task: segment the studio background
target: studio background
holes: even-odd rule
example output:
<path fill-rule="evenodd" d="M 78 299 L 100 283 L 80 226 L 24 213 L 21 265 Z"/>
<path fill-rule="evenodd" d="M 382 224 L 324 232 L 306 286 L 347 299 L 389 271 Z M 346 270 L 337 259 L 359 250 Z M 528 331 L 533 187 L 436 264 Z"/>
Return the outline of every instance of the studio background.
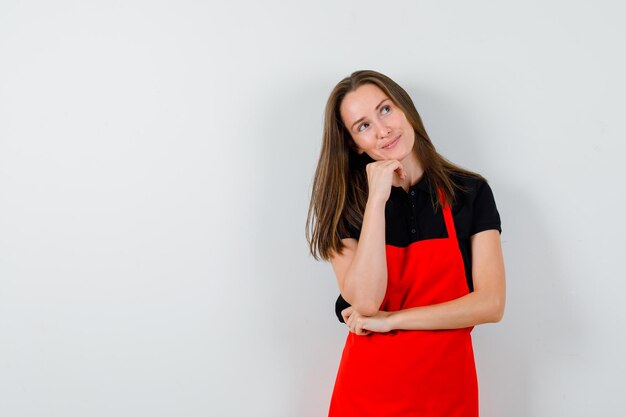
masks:
<path fill-rule="evenodd" d="M 0 7 L 0 415 L 15 417 L 258 416 L 325 417 L 347 329 L 333 314 L 338 288 L 331 266 L 309 257 L 304 231 L 310 189 L 320 147 L 324 104 L 334 84 L 356 69 L 373 69 L 389 75 L 409 92 L 437 149 L 452 161 L 488 177 L 502 220 L 502 239 L 507 271 L 507 307 L 502 322 L 478 326 L 473 330 L 482 417 L 622 416 L 626 408 L 623 392 L 626 315 L 623 263 L 626 255 L 623 180 L 625 80 L 623 3 L 615 1 L 438 2 L 434 1 L 199 2 L 185 1 L 5 1 Z"/>

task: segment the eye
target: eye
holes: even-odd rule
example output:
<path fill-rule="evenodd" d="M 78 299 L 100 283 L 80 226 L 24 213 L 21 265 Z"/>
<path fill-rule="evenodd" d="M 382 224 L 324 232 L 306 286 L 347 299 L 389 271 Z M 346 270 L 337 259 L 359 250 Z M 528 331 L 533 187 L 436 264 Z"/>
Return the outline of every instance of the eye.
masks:
<path fill-rule="evenodd" d="M 382 107 L 381 108 L 381 112 L 385 109 L 387 109 L 387 111 L 382 114 L 387 114 L 391 111 L 391 107 L 390 105 L 386 105 Z M 361 127 L 365 126 L 366 128 L 368 124 L 369 123 L 362 123 L 357 127 L 357 131 L 360 132 L 362 131 Z"/>

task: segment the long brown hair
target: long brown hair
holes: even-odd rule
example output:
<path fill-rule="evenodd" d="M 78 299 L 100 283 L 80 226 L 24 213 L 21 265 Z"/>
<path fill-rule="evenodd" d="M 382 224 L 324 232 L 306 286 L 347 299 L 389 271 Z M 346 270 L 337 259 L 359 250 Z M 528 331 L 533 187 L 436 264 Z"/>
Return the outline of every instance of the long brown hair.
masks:
<path fill-rule="evenodd" d="M 376 85 L 402 110 L 415 132 L 415 140 L 413 150 L 418 157 L 424 171 L 424 175 L 428 175 L 434 186 L 442 189 L 447 205 L 456 200 L 456 189 L 462 190 L 461 186 L 453 181 L 454 174 L 484 179 L 481 175 L 454 164 L 439 154 L 427 134 L 420 116 L 407 92 L 389 77 L 373 70 L 359 70 L 341 80 L 333 89 L 326 104 L 321 148 L 313 183 L 311 196 L 306 223 L 306 238 L 309 245 L 310 252 L 315 259 L 329 260 L 333 252 L 341 253 L 344 247 L 340 237 L 348 234 L 348 224 L 358 230 L 361 225 L 369 191 L 365 166 L 373 160 L 365 153 L 359 154 L 349 131 L 344 124 L 339 113 L 340 105 L 347 93 L 354 91 L 361 85 L 369 83 Z M 434 192 L 433 208 L 437 210 L 441 203 L 439 194 Z"/>

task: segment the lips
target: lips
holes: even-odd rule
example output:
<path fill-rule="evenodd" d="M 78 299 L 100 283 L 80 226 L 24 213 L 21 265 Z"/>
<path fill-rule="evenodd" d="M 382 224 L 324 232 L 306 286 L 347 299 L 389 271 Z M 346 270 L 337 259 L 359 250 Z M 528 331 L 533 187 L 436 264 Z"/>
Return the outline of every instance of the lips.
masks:
<path fill-rule="evenodd" d="M 400 136 L 399 136 L 394 139 L 386 143 L 380 148 L 385 149 L 386 149 L 390 146 L 394 146 L 397 142 L 399 140 Z"/>

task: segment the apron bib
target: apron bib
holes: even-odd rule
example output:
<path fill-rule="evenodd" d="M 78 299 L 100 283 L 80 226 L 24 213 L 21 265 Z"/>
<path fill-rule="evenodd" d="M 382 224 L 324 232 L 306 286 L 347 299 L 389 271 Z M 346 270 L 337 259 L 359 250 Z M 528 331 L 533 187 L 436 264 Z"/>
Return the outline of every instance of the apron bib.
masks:
<path fill-rule="evenodd" d="M 438 330 L 395 330 L 385 333 L 374 332 L 364 336 L 349 332 L 344 347 L 329 407 L 328 417 L 478 417 L 478 389 L 471 335 L 472 327 Z M 388 281 L 386 294 L 380 309 L 384 311 L 396 311 L 414 307 L 441 303 L 461 297 L 469 293 L 462 256 L 459 248 L 450 207 L 446 205 L 443 210 L 448 237 L 417 241 L 406 247 L 386 246 Z"/>

